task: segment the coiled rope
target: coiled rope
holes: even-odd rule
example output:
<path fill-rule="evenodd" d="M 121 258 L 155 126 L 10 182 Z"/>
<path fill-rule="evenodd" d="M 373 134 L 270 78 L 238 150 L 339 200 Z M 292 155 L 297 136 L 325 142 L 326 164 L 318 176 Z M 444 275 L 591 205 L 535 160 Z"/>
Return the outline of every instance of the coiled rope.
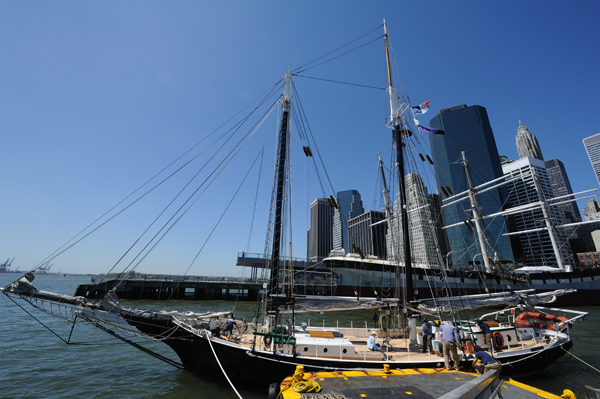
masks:
<path fill-rule="evenodd" d="M 291 386 L 291 389 L 296 392 L 302 393 L 313 392 L 319 392 L 323 389 L 322 388 L 316 381 L 308 380 L 302 380 L 304 381 L 299 381 L 295 383 Z"/>

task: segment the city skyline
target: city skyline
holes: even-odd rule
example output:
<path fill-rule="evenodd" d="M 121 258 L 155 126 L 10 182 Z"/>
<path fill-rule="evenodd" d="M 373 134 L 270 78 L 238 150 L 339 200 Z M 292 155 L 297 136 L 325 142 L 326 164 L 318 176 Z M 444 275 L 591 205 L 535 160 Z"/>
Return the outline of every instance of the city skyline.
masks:
<path fill-rule="evenodd" d="M 600 4 L 591 1 L 565 7 L 540 7 L 536 3 L 428 4 L 385 2 L 341 6 L 336 1 L 310 4 L 220 3 L 182 1 L 175 3 L 95 3 L 36 3 L 33 12 L 29 3 L 3 2 L 0 7 L 0 48 L 3 54 L 0 81 L 0 123 L 3 141 L 0 182 L 5 194 L 1 201 L 0 257 L 15 259 L 13 266 L 27 271 L 55 252 L 92 222 L 274 85 L 288 69 L 298 68 L 372 31 L 372 37 L 356 46 L 347 46 L 345 56 L 316 66 L 294 80 L 298 96 L 294 103 L 304 110 L 329 174 L 322 181 L 328 195 L 350 186 L 362 193 L 365 207 L 375 209 L 379 194 L 373 190 L 378 151 L 389 168 L 391 133 L 385 126 L 387 75 L 381 23 L 386 18 L 394 59 L 393 71 L 403 78 L 393 84 L 402 88 L 414 106 L 430 100 L 430 112 L 417 117 L 424 127 L 437 111 L 459 104 L 480 104 L 487 109 L 497 141 L 499 154 L 516 159 L 514 139 L 519 120 L 536 134 L 546 159 L 560 158 L 569 172 L 574 192 L 599 187 L 580 140 L 598 133 L 596 93 L 600 87 L 600 55 L 593 49 L 600 29 L 592 18 L 600 12 Z M 235 252 L 263 252 L 268 211 L 268 194 L 257 196 L 257 183 L 271 180 L 251 175 L 228 214 L 216 225 L 243 169 L 227 174 L 226 183 L 215 188 L 221 194 L 199 204 L 142 264 L 140 272 L 210 275 L 238 276 L 246 271 L 235 265 Z M 140 210 L 119 218 L 54 260 L 54 269 L 72 273 L 102 273 L 114 266 L 169 197 L 163 196 L 156 203 L 140 202 Z M 293 253 L 305 252 L 311 198 L 323 197 L 316 176 L 301 177 L 304 157 L 295 162 Z M 249 209 L 239 210 L 240 202 L 247 202 Z M 438 192 L 425 181 L 430 193 Z M 585 63 L 572 62 L 584 56 Z"/>

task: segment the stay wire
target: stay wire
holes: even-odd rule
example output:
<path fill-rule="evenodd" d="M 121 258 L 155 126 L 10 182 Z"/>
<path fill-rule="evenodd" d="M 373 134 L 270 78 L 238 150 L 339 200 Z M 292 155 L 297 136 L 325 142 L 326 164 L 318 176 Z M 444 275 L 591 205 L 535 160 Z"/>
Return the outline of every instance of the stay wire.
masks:
<path fill-rule="evenodd" d="M 316 141 L 314 137 L 313 133 L 306 119 L 306 124 L 308 133 L 307 140 L 309 136 L 311 138 L 318 156 L 320 162 L 330 187 L 333 193 L 335 192 L 333 185 L 325 167 L 324 161 L 316 144 Z M 301 115 L 305 116 L 304 108 L 303 107 L 298 93 L 294 84 L 293 88 L 298 104 L 299 110 Z"/>
<path fill-rule="evenodd" d="M 211 160 L 216 156 L 216 152 L 194 176 L 180 191 L 177 195 L 165 208 L 145 230 L 136 241 L 110 270 L 105 276 L 112 272 L 125 256 L 158 220 L 191 183 Z M 208 179 L 215 171 L 213 171 L 201 185 L 195 190 L 166 223 L 155 235 L 130 263 L 128 267 L 123 271 L 127 271 L 133 263 L 146 249 L 166 227 L 170 222 L 183 208 L 206 182 Z M 252 114 L 265 103 L 267 99 L 273 96 L 272 92 L 268 97 L 264 98 L 262 102 L 251 112 L 239 122 L 213 142 L 207 149 L 214 145 L 229 133 L 239 131 L 239 129 Z M 203 150 L 202 152 L 198 154 L 187 163 L 172 174 L 169 178 L 182 169 L 204 152 Z M 221 146 L 220 150 L 233 136 L 231 135 Z M 165 179 L 160 184 L 164 183 Z M 222 165 L 224 161 L 220 163 Z"/>
<path fill-rule="evenodd" d="M 264 152 L 264 147 L 266 144 L 266 140 L 265 143 L 255 158 L 231 199 L 222 213 L 220 217 L 203 244 L 190 264 L 183 275 L 187 275 L 187 274 L 203 250 L 214 233 L 236 197 L 248 177 L 254 166 L 260 158 L 262 160 L 261 156 Z M 175 289 L 171 294 L 171 295 L 167 300 L 167 304 L 171 297 L 175 291 Z M 178 282 L 179 287 L 180 282 Z"/>
<path fill-rule="evenodd" d="M 100 228 L 120 214 L 167 180 L 192 161 L 189 161 L 176 171 L 140 197 L 132 203 L 112 217 L 71 245 L 61 251 L 66 246 L 97 223 L 140 190 L 151 182 L 190 152 L 209 138 L 243 111 L 260 98 L 264 98 L 260 104 L 264 103 L 265 99 L 271 97 L 274 90 L 279 87 L 283 79 L 281 79 L 273 85 L 267 90 L 214 130 L 208 135 L 161 170 L 103 214 L 91 223 L 53 252 L 35 266 L 30 272 L 32 272 L 44 264 L 53 260 Z"/>
<path fill-rule="evenodd" d="M 308 76 L 304 75 L 294 74 L 294 76 L 311 79 L 324 81 L 334 83 L 342 84 L 361 87 L 374 89 L 386 91 L 387 89 L 385 88 L 354 83 L 338 81 L 329 79 L 320 78 Z"/>
<path fill-rule="evenodd" d="M 148 251 L 144 255 L 133 268 L 132 271 L 139 265 L 182 218 L 210 186 L 220 174 L 239 152 L 244 145 L 243 141 L 247 142 L 249 139 L 256 131 L 262 122 L 257 126 L 256 124 L 254 130 L 239 141 L 235 146 L 210 174 L 200 186 L 196 189 L 173 215 L 163 226 L 161 229 L 143 249 L 140 254 L 155 240 L 159 233 L 169 226 L 167 230 L 162 235 Z M 206 186 L 202 192 L 194 199 L 186 209 L 182 212 L 184 206 L 192 200 L 193 196 L 197 194 L 203 186 Z M 274 109 L 273 105 L 268 112 L 267 111 L 261 120 L 264 120 Z M 181 215 L 171 224 L 169 223 L 179 214 Z M 214 176 L 209 183 L 209 178 L 214 175 Z M 219 171 L 218 168 L 222 168 Z M 130 265 L 134 262 L 132 261 Z M 187 276 L 187 271 L 185 273 Z"/>
<path fill-rule="evenodd" d="M 336 59 L 344 56 L 359 49 L 368 45 L 384 37 L 384 35 L 382 35 L 364 44 L 346 52 L 327 60 L 320 63 L 312 66 L 309 68 L 298 70 L 299 68 L 293 71 L 296 74 L 301 73 L 319 66 L 332 61 Z"/>
<path fill-rule="evenodd" d="M 348 46 L 353 43 L 370 34 L 383 26 L 383 24 L 382 24 L 377 27 L 366 33 L 353 40 L 322 56 L 299 67 L 291 71 L 293 73 L 328 56 L 342 49 L 343 48 Z M 378 39 L 382 37 L 384 36 L 380 36 Z"/>

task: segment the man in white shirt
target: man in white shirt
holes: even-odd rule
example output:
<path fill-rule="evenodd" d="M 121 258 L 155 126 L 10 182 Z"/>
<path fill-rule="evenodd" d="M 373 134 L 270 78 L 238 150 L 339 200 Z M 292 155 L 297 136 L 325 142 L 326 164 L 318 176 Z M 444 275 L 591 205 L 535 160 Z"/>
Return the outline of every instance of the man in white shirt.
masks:
<path fill-rule="evenodd" d="M 368 348 L 372 351 L 378 351 L 382 353 L 384 357 L 384 360 L 387 360 L 388 358 L 387 354 L 381 349 L 380 345 L 376 343 L 377 333 L 376 331 L 372 331 L 371 335 L 368 339 L 367 344 Z"/>

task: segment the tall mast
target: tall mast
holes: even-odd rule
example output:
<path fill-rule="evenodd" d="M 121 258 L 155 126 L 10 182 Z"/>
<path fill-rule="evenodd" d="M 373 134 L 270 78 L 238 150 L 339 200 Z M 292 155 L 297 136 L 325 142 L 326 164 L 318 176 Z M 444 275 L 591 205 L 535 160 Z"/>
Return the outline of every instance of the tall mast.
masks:
<path fill-rule="evenodd" d="M 479 213 L 480 208 L 477 202 L 475 197 L 476 191 L 474 187 L 472 179 L 468 168 L 468 164 L 465 156 L 465 152 L 463 150 L 461 153 L 462 161 L 466 176 L 468 181 L 469 187 L 469 197 L 471 204 L 471 211 L 472 211 L 478 238 L 485 267 L 486 272 L 490 273 L 493 271 L 489 259 L 490 259 L 488 253 L 483 234 L 483 230 L 481 214 Z"/>
<path fill-rule="evenodd" d="M 555 235 L 554 228 L 548 211 L 548 207 L 545 196 L 541 188 L 538 178 L 537 174 L 532 166 L 532 173 L 536 191 L 537 191 L 539 199 L 541 203 L 541 207 L 543 214 L 546 226 L 557 261 L 558 268 L 564 270 L 565 268 Z"/>
<path fill-rule="evenodd" d="M 387 187 L 383 166 L 383 162 L 379 153 L 378 155 L 382 178 L 384 188 L 382 192 L 384 200 L 384 208 L 388 227 L 388 231 L 391 233 L 393 230 L 391 221 L 392 217 L 391 212 L 392 206 L 389 202 L 389 191 Z M 393 239 L 391 239 L 392 260 L 395 262 L 397 261 L 396 245 Z"/>
<path fill-rule="evenodd" d="M 401 215 L 401 226 L 403 239 L 404 257 L 406 282 L 404 300 L 405 305 L 414 299 L 414 292 L 412 274 L 411 254 L 408 223 L 408 216 L 406 206 L 406 191 L 404 185 L 404 167 L 402 135 L 409 137 L 410 131 L 402 128 L 402 123 L 399 108 L 399 102 L 397 90 L 392 87 L 391 71 L 389 51 L 389 41 L 387 29 L 387 25 L 384 19 L 384 34 L 386 49 L 386 53 L 388 76 L 388 89 L 390 101 L 390 122 L 393 126 L 393 134 L 397 147 L 397 162 L 399 195 Z M 397 287 L 400 287 L 400 268 L 398 268 L 397 277 Z"/>
<path fill-rule="evenodd" d="M 291 111 L 291 73 L 286 71 L 285 80 L 286 78 L 285 89 L 281 100 L 282 113 L 279 137 L 279 156 L 277 168 L 277 183 L 276 192 L 275 215 L 273 234 L 273 241 L 270 273 L 271 271 L 269 292 L 278 293 L 278 278 L 280 251 L 282 210 L 284 187 L 286 176 L 286 167 L 287 155 L 288 135 L 289 115 Z"/>

